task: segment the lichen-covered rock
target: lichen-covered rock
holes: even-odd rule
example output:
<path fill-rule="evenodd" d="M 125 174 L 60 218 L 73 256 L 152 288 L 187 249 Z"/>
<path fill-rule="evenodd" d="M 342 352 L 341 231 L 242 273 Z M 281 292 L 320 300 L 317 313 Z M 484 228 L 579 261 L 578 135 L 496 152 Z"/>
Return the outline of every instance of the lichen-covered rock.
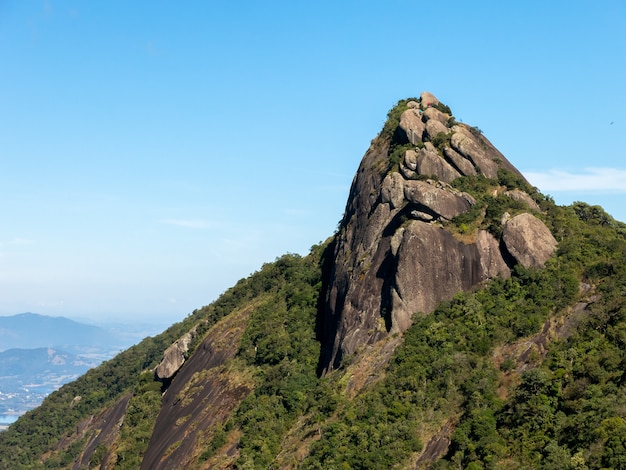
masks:
<path fill-rule="evenodd" d="M 140 469 L 148 470 L 159 469 L 176 469 L 197 468 L 197 456 L 206 449 L 206 436 L 207 430 L 225 422 L 233 412 L 255 387 L 252 379 L 225 366 L 232 361 L 238 352 L 248 320 L 255 308 L 252 304 L 246 308 L 236 310 L 221 319 L 208 330 L 199 345 L 173 379 L 162 397 L 161 408 L 155 421 L 152 436 L 145 450 Z"/>
<path fill-rule="evenodd" d="M 527 213 L 522 213 L 508 220 L 503 227 L 503 231 L 502 238 L 507 250 L 515 259 L 518 262 L 525 267 L 541 267 L 553 254 L 557 246 L 557 242 L 546 225 L 540 220 L 531 214 Z"/>

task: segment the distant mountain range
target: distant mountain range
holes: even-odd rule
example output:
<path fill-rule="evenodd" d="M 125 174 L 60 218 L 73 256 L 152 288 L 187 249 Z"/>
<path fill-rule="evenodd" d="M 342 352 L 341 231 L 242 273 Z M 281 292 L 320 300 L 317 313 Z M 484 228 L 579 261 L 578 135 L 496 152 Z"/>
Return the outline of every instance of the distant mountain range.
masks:
<path fill-rule="evenodd" d="M 63 385 L 79 377 L 89 370 L 134 344 L 152 332 L 149 327 L 122 327 L 114 325 L 103 327 L 85 324 L 63 317 L 54 317 L 31 313 L 22 313 L 11 316 L 0 316 L 0 430 L 3 423 L 10 423 L 19 415 L 38 406 L 46 396 Z"/>
<path fill-rule="evenodd" d="M 48 383 L 53 389 L 58 387 L 67 377 L 76 378 L 88 370 L 102 362 L 102 357 L 85 357 L 50 348 L 36 348 L 34 349 L 11 349 L 0 353 L 0 376 L 2 380 L 0 391 L 4 393 L 17 391 L 24 386 L 32 388 L 41 387 Z"/>
<path fill-rule="evenodd" d="M 10 316 L 0 316 L 0 351 L 16 348 L 26 349 L 41 348 L 57 348 L 72 352 L 84 352 L 90 350 L 118 350 L 127 347 L 141 339 L 144 335 L 136 335 L 132 337 L 118 329 L 85 324 L 63 317 L 52 317 L 29 312 Z"/>

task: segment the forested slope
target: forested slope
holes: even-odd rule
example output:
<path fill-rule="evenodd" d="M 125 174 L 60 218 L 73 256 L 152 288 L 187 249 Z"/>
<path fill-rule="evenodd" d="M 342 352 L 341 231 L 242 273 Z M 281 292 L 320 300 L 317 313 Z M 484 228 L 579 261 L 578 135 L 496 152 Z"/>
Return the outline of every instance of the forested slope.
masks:
<path fill-rule="evenodd" d="M 148 338 L 53 394 L 0 435 L 0 469 L 63 468 L 305 468 L 309 469 L 444 468 L 626 468 L 626 226 L 597 207 L 580 202 L 564 208 L 535 190 L 514 170 L 494 167 L 494 159 L 485 157 L 484 168 L 493 173 L 456 176 L 448 184 L 418 175 L 407 179 L 410 190 L 430 185 L 471 202 L 459 213 L 437 219 L 435 211 L 416 214 L 400 207 L 391 228 L 410 232 L 411 223 L 443 232 L 461 254 L 483 232 L 506 255 L 501 236 L 507 220 L 530 210 L 556 241 L 556 252 L 541 267 L 525 265 L 508 256 L 502 272 L 461 291 L 429 312 L 415 311 L 407 329 L 393 329 L 393 320 L 383 308 L 365 332 L 354 322 L 347 326 L 366 340 L 342 350 L 328 369 L 322 345 L 333 343 L 339 336 L 326 315 L 342 228 L 326 242 L 313 247 L 307 256 L 287 254 L 240 281 L 211 304 L 196 311 L 158 336 Z M 432 158 L 446 154 L 450 141 L 390 145 L 407 102 L 393 111 L 370 157 L 386 156 L 375 179 L 397 178 L 398 154 L 427 149 Z M 194 334 L 181 367 L 170 380 L 158 380 L 155 370 L 168 347 L 191 330 Z M 356 264 L 340 267 L 351 283 L 386 275 L 385 270 L 367 270 L 365 254 L 359 253 Z M 399 241 L 390 235 L 389 250 Z M 526 193 L 524 201 L 509 195 Z M 344 261 L 356 256 L 346 250 Z M 403 305 L 413 305 L 405 294 Z"/>

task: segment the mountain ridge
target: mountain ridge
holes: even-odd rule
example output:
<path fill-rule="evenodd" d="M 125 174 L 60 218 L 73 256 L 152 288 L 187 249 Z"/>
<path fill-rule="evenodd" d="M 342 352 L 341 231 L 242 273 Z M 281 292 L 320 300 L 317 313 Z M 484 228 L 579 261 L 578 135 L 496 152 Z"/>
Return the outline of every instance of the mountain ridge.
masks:
<path fill-rule="evenodd" d="M 475 128 L 457 124 L 449 108 L 427 92 L 418 99 L 400 100 L 360 164 L 338 232 L 304 257 L 288 253 L 239 282 L 217 299 L 155 337 L 148 338 L 64 387 L 0 435 L 0 468 L 439 468 L 617 468 L 626 462 L 626 421 L 621 410 L 626 401 L 625 356 L 626 307 L 621 293 L 626 289 L 626 228 L 598 207 L 579 202 L 563 208 L 534 189 Z M 155 374 L 166 357 L 170 365 L 167 374 Z"/>

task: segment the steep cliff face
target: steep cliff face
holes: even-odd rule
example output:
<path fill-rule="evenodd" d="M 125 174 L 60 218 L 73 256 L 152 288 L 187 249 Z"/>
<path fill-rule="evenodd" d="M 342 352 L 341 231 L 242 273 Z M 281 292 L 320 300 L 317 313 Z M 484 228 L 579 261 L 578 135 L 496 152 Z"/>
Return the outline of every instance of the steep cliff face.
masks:
<path fill-rule="evenodd" d="M 411 324 L 412 315 L 418 312 L 429 313 L 439 303 L 490 278 L 510 275 L 510 269 L 517 263 L 527 266 L 541 266 L 553 253 L 557 243 L 543 222 L 532 213 L 539 209 L 529 194 L 517 188 L 509 188 L 498 180 L 504 175 L 528 186 L 522 175 L 477 129 L 456 122 L 447 107 L 426 91 L 416 100 L 401 102 L 390 113 L 388 123 L 366 153 L 353 181 L 344 217 L 339 230 L 323 320 L 321 370 L 326 371 L 338 367 L 344 358 L 355 353 L 360 346 L 374 342 L 388 335 L 405 331 Z M 487 229 L 478 225 L 470 234 L 458 229 L 457 218 L 478 209 L 475 197 L 450 185 L 461 177 L 488 180 L 493 200 L 508 201 L 524 210 L 513 217 L 504 213 L 498 227 Z M 481 206 L 477 218 L 485 218 L 488 208 Z"/>

